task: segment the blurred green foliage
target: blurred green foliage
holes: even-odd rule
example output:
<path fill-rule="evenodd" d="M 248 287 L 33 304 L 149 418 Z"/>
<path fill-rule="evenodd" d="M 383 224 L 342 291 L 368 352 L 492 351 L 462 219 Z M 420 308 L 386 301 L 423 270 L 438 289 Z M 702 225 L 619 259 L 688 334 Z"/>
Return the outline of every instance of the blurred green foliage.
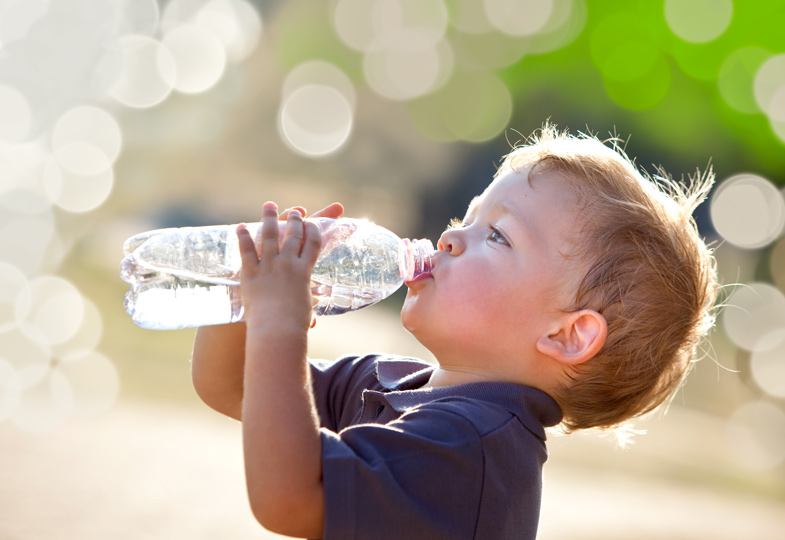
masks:
<path fill-rule="evenodd" d="M 705 43 L 690 43 L 676 36 L 667 23 L 663 1 L 641 0 L 583 0 L 573 3 L 573 24 L 585 23 L 574 41 L 556 50 L 539 53 L 537 38 L 527 45 L 508 36 L 506 43 L 495 34 L 468 34 L 451 27 L 446 37 L 459 59 L 452 75 L 465 88 L 478 78 L 479 69 L 472 72 L 466 60 L 471 56 L 492 67 L 488 55 L 504 55 L 505 47 L 528 46 L 528 52 L 511 65 L 493 69 L 511 91 L 513 111 L 507 126 L 527 136 L 548 118 L 565 129 L 590 131 L 602 137 L 612 134 L 631 139 L 628 150 L 644 166 L 660 162 L 678 175 L 705 166 L 711 158 L 719 178 L 743 170 L 753 171 L 785 186 L 785 142 L 772 130 L 768 118 L 757 108 L 752 91 L 754 73 L 767 58 L 785 51 L 785 2 L 778 0 L 735 0 L 729 27 L 717 38 Z M 332 4 L 269 3 L 261 9 L 272 9 L 276 15 L 275 52 L 287 69 L 307 60 L 320 59 L 334 63 L 362 86 L 362 55 L 342 44 L 331 25 Z M 439 94 L 409 101 L 408 105 L 415 127 L 428 138 L 438 138 L 440 117 L 433 107 Z M 472 87 L 458 97 L 475 96 L 453 109 L 455 115 L 486 112 L 498 95 Z M 460 1 L 453 0 L 445 2 L 452 17 Z M 483 134 L 467 136 L 464 140 L 480 142 Z M 494 134 L 498 141 L 510 133 Z"/>

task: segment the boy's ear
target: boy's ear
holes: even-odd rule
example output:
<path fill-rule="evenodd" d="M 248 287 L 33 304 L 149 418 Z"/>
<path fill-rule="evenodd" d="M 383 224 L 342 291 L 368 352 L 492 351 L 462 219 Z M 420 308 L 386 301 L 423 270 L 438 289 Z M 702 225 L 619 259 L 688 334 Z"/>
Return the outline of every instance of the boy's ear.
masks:
<path fill-rule="evenodd" d="M 562 363 L 570 365 L 576 365 L 588 360 L 597 354 L 604 344 L 607 336 L 607 324 L 605 318 L 598 312 L 589 308 L 565 314 L 560 320 L 561 324 L 539 338 L 536 345 L 538 351 Z"/>

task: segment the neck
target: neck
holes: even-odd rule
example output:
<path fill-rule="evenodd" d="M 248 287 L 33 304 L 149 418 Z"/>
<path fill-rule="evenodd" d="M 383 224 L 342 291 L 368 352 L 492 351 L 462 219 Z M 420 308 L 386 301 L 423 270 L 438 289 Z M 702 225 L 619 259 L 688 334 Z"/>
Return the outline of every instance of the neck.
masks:
<path fill-rule="evenodd" d="M 484 373 L 470 369 L 458 368 L 449 368 L 437 367 L 432 374 L 429 380 L 422 388 L 432 388 L 452 386 L 477 382 L 503 382 Z"/>

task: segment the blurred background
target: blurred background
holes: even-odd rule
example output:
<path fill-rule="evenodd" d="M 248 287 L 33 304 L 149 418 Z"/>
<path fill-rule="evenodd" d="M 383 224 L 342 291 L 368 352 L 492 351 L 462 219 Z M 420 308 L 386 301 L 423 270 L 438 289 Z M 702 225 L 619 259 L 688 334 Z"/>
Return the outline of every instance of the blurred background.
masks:
<path fill-rule="evenodd" d="M 678 180 L 713 166 L 718 184 L 695 215 L 702 233 L 715 247 L 727 305 L 701 359 L 667 412 L 639 422 L 635 445 L 622 452 L 611 437 L 586 434 L 550 438 L 540 538 L 772 539 L 785 537 L 785 73 L 785 3 L 780 0 L 256 0 L 0 0 L 0 539 L 275 538 L 255 525 L 245 500 L 239 427 L 201 405 L 190 384 L 189 361 L 194 330 L 152 331 L 135 327 L 122 307 L 127 284 L 118 277 L 124 239 L 154 228 L 256 221 L 266 200 L 316 210 L 333 201 L 404 236 L 433 238 L 486 186 L 504 154 L 549 119 L 563 129 L 623 139 L 626 151 L 647 172 L 661 165 Z M 398 322 L 401 293 L 361 312 L 320 319 L 310 339 L 310 356 L 327 358 L 375 350 L 433 359 Z"/>

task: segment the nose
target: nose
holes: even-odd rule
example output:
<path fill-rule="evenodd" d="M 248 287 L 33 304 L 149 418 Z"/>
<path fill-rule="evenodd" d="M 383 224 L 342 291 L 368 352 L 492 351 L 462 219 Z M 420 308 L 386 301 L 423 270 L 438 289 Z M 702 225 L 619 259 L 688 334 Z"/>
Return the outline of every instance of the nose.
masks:
<path fill-rule="evenodd" d="M 463 252 L 465 248 L 465 242 L 460 228 L 452 228 L 443 232 L 438 241 L 438 249 L 449 252 L 451 256 L 456 256 Z"/>

